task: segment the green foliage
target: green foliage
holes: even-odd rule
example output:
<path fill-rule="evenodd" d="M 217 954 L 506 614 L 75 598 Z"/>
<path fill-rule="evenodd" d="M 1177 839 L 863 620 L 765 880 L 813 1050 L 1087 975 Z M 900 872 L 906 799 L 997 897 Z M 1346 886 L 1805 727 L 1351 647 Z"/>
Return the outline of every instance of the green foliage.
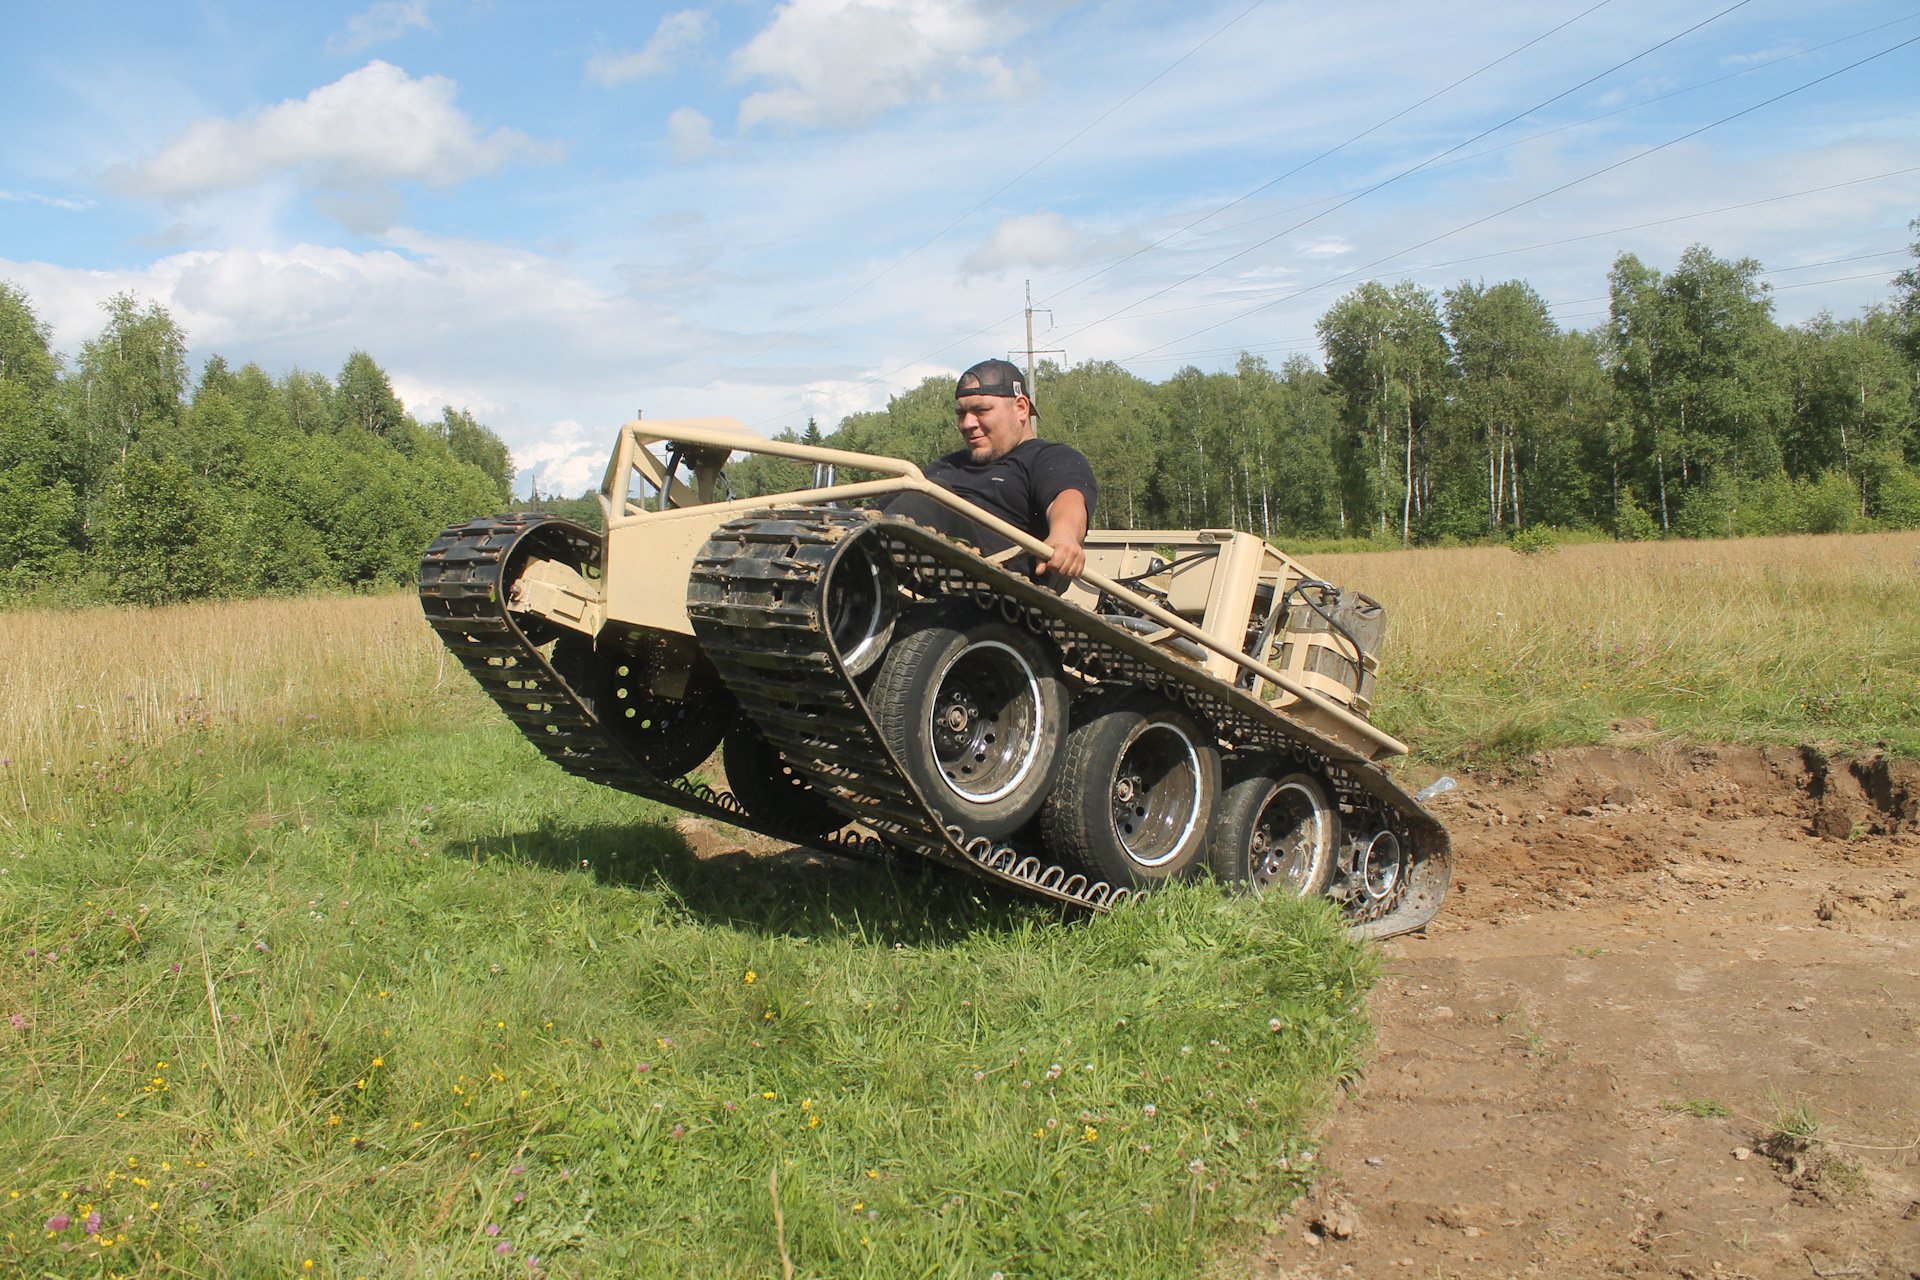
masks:
<path fill-rule="evenodd" d="M 1345 398 L 1340 452 L 1344 507 L 1357 532 L 1360 520 L 1370 520 L 1378 533 L 1397 528 L 1404 543 L 1410 537 L 1412 516 L 1421 504 L 1416 477 L 1426 474 L 1433 442 L 1429 433 L 1448 395 L 1450 378 L 1445 335 L 1434 295 L 1407 282 L 1389 288 L 1371 280 L 1338 302 L 1318 323 L 1317 331 L 1328 353 L 1327 376 Z"/>
<path fill-rule="evenodd" d="M 507 505 L 513 465 L 503 441 L 465 411 L 449 410 L 431 431 L 407 418 L 384 372 L 365 352 L 352 353 L 336 382 L 295 369 L 277 383 L 254 364 L 235 371 L 218 355 L 209 358 L 188 399 L 184 336 L 165 309 L 122 294 L 107 301 L 108 322 L 65 381 L 23 293 L 0 282 L 0 588 L 16 596 L 64 584 L 80 597 L 154 603 L 236 593 L 285 592 L 338 584 L 393 585 L 412 581 L 424 545 L 445 525 Z"/>
<path fill-rule="evenodd" d="M 766 454 L 755 454 L 737 460 L 727 468 L 727 478 L 737 497 L 757 497 L 772 494 L 791 493 L 812 486 L 814 477 L 811 467 L 807 464 Z M 784 428 L 773 436 L 774 440 L 785 443 L 800 443 L 802 437 L 791 428 Z M 817 438 L 819 432 L 810 419 L 809 424 Z"/>
<path fill-rule="evenodd" d="M 1620 541 L 1644 541 L 1659 538 L 1661 529 L 1651 516 L 1637 504 L 1631 490 L 1621 492 L 1618 506 L 1614 514 L 1613 527 L 1614 536 Z"/>
<path fill-rule="evenodd" d="M 1892 449 L 1882 449 L 1867 457 L 1863 470 L 1868 493 L 1870 513 L 1883 528 L 1920 528 L 1920 470 L 1906 464 Z"/>
<path fill-rule="evenodd" d="M 24 465 L 0 468 L 0 567 L 0 583 L 16 589 L 53 580 L 73 572 L 77 556 L 70 546 L 77 520 L 77 507 L 71 487 L 62 479 L 47 479 Z"/>
<path fill-rule="evenodd" d="M 10 282 L 0 280 L 0 382 L 15 383 L 37 397 L 45 395 L 53 389 L 59 366 L 49 345 L 50 328 L 36 317 L 26 293 Z"/>
<path fill-rule="evenodd" d="M 100 566 L 108 576 L 112 598 L 137 604 L 158 604 L 219 595 L 234 586 L 234 566 L 230 557 L 224 509 L 215 486 L 171 458 L 155 460 L 136 454 L 109 472 L 94 513 Z"/>
<path fill-rule="evenodd" d="M 400 434 L 404 423 L 409 421 L 385 371 L 364 351 L 355 351 L 349 357 L 338 375 L 333 402 L 335 420 L 337 429 L 357 428 L 369 434 L 385 438 Z"/>
<path fill-rule="evenodd" d="M 499 504 L 510 500 L 514 469 L 509 450 L 500 438 L 481 424 L 468 411 L 449 408 L 444 411 L 439 430 L 447 444 L 449 452 L 455 460 L 477 468 L 493 482 L 497 490 Z"/>
<path fill-rule="evenodd" d="M 1836 533 L 1853 531 L 1863 524 L 1860 492 L 1845 474 L 1837 470 L 1824 473 L 1800 486 L 1797 533 Z"/>
<path fill-rule="evenodd" d="M 1551 553 L 1557 549 L 1558 542 L 1552 530 L 1545 526 L 1533 525 L 1514 533 L 1508 542 L 1509 548 L 1519 554 L 1531 557 Z"/>
<path fill-rule="evenodd" d="M 470 697 L 450 688 L 417 727 L 366 740 L 288 728 L 283 737 L 133 761 L 71 795 L 65 818 L 16 829 L 0 919 L 10 943 L 0 1147 L 9 1170 L 5 1256 L 22 1274 L 101 1275 L 134 1259 L 146 1270 L 240 1274 L 778 1276 L 783 1246 L 799 1275 L 1189 1275 L 1284 1206 L 1311 1173 L 1312 1121 L 1335 1085 L 1357 1073 L 1374 962 L 1323 904 L 1227 897 L 1211 885 L 1181 886 L 1099 920 L 1071 920 L 951 874 L 904 876 L 772 858 L 694 859 L 662 810 L 558 774 L 497 715 L 475 721 Z M 96 1210 L 113 1245 L 84 1232 Z"/>

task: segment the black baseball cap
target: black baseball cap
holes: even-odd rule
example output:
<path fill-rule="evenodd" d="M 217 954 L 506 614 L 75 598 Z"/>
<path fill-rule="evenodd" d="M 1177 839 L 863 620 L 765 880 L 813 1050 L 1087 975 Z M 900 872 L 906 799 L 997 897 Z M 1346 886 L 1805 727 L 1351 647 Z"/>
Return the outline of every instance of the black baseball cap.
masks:
<path fill-rule="evenodd" d="M 977 363 L 960 376 L 956 384 L 955 399 L 965 396 L 1024 397 L 1032 403 L 1033 397 L 1026 385 L 1025 375 L 1016 365 L 1004 359 L 989 359 Z"/>

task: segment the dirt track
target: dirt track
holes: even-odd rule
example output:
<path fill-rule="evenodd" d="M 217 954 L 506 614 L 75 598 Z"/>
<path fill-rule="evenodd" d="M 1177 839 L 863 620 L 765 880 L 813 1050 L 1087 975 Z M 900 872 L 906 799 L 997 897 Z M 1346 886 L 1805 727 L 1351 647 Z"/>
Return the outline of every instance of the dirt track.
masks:
<path fill-rule="evenodd" d="M 1435 804 L 1455 834 L 1455 892 L 1427 934 L 1384 943 L 1388 974 L 1371 1001 L 1380 1042 L 1361 1086 L 1336 1107 L 1318 1154 L 1324 1173 L 1318 1189 L 1257 1252 L 1220 1270 L 1272 1280 L 1394 1276 L 1920 1277 L 1920 767 L 1876 759 L 1831 764 L 1812 752 L 1657 748 L 1559 752 L 1509 777 L 1476 777 Z M 1809 1143 L 1774 1139 L 1796 1112 L 1819 1123 Z"/>

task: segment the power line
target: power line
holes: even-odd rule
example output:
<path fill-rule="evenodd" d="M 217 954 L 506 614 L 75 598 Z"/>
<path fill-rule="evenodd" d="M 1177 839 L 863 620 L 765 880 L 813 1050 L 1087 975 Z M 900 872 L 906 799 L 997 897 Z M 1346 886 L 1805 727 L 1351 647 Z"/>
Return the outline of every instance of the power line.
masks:
<path fill-rule="evenodd" d="M 1612 0 L 1602 0 L 1528 41 L 1384 119 L 1338 143 L 1218 208 L 1214 209 L 1154 242 L 1106 265 L 1059 290 L 1049 301 L 1062 297 L 1136 258 L 1157 248 L 1250 199 L 1391 124 L 1521 53 L 1603 7 Z M 1329 212 L 1341 206 L 1336 204 L 1321 212 Z"/>
<path fill-rule="evenodd" d="M 1113 320 L 1134 307 L 1208 274 L 1325 216 L 1426 168 L 1449 155 L 1659 50 L 1746 5 L 1751 0 L 1737 0 L 1732 5 L 1557 94 L 1409 168 L 1357 192 L 1338 203 L 1179 280 L 1064 335 L 1061 340 L 1066 341 L 1089 329 Z"/>
<path fill-rule="evenodd" d="M 1469 162 L 1594 123 L 1681 97 L 1715 85 L 1763 71 L 1919 18 L 1919 11 L 1792 53 L 1754 63 L 1737 71 L 1624 105 L 1605 112 L 1561 125 L 1447 161 L 1445 167 Z"/>
<path fill-rule="evenodd" d="M 1530 252 L 1731 212 L 1920 172 L 1920 165 L 1781 194 L 1553 240 L 1428 263 L 1413 274 L 1430 273 L 1464 264 L 1499 259 Z M 1337 284 L 1346 277 L 1342 274 L 1307 287 L 1257 291 L 1235 299 L 1217 299 L 1141 313 L 1137 318 L 1148 318 L 1237 305 L 1253 299 L 1270 298 L 1282 302 Z"/>
<path fill-rule="evenodd" d="M 1166 347 L 1246 318 L 1310 291 L 1355 275 L 1567 190 L 1804 91 L 1920 41 L 1919 35 L 1861 59 L 1663 142 L 1495 211 L 1469 221 L 1432 237 L 1271 301 L 1263 303 L 1234 316 L 1138 353 L 1129 360 L 1151 354 Z"/>
<path fill-rule="evenodd" d="M 1920 18 L 1920 12 L 1915 12 L 1793 53 L 1755 63 L 1737 72 L 1693 84 L 1671 92 L 1639 100 L 1617 108 L 1494 146 L 1484 150 L 1454 157 L 1432 167 L 1438 169 L 1464 164 L 1573 129 L 1655 105 L 1730 80 L 1749 75 L 1796 60 L 1837 45 L 1848 43 L 1874 33 Z M 1310 200 L 1233 224 L 1221 229 L 1227 231 L 1262 223 L 1267 223 L 1300 210 L 1328 205 L 1330 210 L 1332 202 L 1340 199 L 1340 192 L 1316 199 Z M 1237 200 L 1180 229 L 1184 231 L 1242 201 Z M 1231 304 L 1216 300 L 1192 305 L 1192 307 L 1170 309 L 1174 311 L 1196 307 L 1212 307 Z M 1137 256 L 1137 252 L 1102 269 L 1102 271 Z M 1553 241 L 1548 244 L 1565 244 L 1584 237 L 1575 237 L 1570 240 Z M 1081 280 L 1063 289 L 1062 293 L 1069 291 L 1085 281 Z M 1144 314 L 1149 315 L 1169 314 L 1168 309 Z M 1166 243 L 1170 236 L 1157 241 L 1153 247 Z M 1487 257 L 1503 256 L 1497 253 L 1480 256 Z M 1641 226 L 1658 225 L 1649 222 Z M 1458 261 L 1469 261 L 1477 259 L 1459 259 Z M 1463 83 L 1464 79 L 1454 84 Z"/>

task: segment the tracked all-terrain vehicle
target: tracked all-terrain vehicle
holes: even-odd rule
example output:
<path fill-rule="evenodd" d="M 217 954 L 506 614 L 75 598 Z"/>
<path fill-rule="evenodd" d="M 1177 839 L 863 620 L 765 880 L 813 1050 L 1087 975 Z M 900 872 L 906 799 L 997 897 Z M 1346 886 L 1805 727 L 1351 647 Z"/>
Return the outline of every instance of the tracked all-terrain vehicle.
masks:
<path fill-rule="evenodd" d="M 1206 873 L 1269 892 L 1331 895 L 1361 935 L 1380 937 L 1419 927 L 1437 911 L 1450 877 L 1447 833 L 1378 763 L 1406 748 L 1366 720 L 1384 614 L 1377 602 L 1326 583 L 1252 534 L 1222 530 L 1089 533 L 1086 571 L 1056 592 L 1022 571 L 1018 558 L 1045 545 L 929 481 L 909 462 L 759 438 L 729 419 L 624 424 L 601 491 L 606 534 L 539 513 L 500 515 L 448 528 L 425 553 L 419 589 L 428 621 L 489 694 L 551 761 L 572 773 L 764 834 L 859 858 L 926 858 L 1041 896 L 1100 911 L 1160 882 Z M 1009 538 L 1015 547 L 994 557 L 875 506 L 912 491 Z M 813 484 L 780 496 L 733 499 L 723 470 L 738 451 L 811 465 Z M 725 790 L 690 774 L 720 747 Z"/>

